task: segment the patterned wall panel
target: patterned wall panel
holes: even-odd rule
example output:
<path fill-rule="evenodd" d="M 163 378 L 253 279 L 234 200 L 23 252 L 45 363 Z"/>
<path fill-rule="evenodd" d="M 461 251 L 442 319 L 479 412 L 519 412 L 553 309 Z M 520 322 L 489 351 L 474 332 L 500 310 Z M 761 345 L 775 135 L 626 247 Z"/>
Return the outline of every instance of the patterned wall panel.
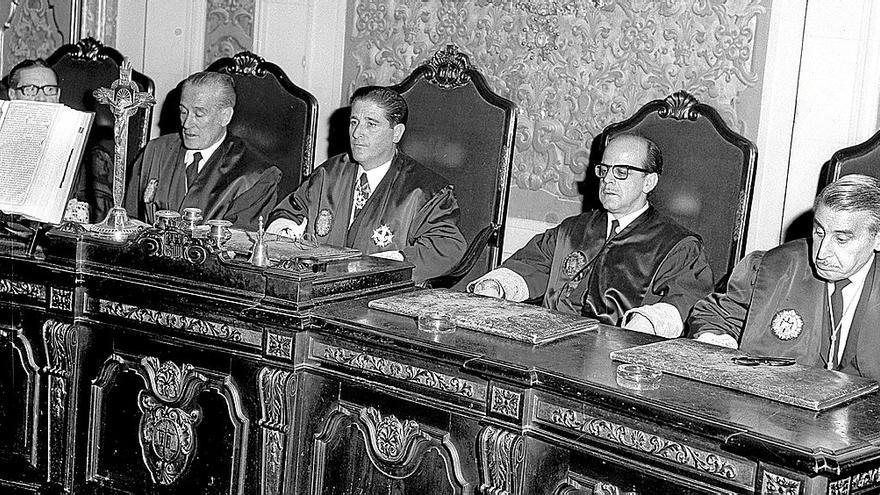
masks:
<path fill-rule="evenodd" d="M 9 21 L 9 27 L 5 29 L 3 43 L 4 54 L 2 71 L 3 75 L 16 64 L 25 59 L 41 57 L 45 58 L 64 43 L 66 30 L 58 24 L 68 19 L 57 19 L 53 1 L 46 0 L 20 0 L 17 4 L 9 3 L 13 7 Z M 2 12 L 10 13 L 7 6 Z M 1 22 L 6 22 L 5 17 Z"/>
<path fill-rule="evenodd" d="M 743 91 L 759 83 L 759 73 L 753 66 L 757 23 L 767 21 L 768 8 L 757 0 L 349 0 L 349 27 L 346 51 L 347 94 L 363 84 L 396 84 L 443 45 L 454 42 L 486 76 L 492 89 L 517 103 L 519 109 L 511 203 L 542 193 L 568 203 L 559 207 L 561 215 L 551 215 L 554 219 L 580 211 L 577 184 L 587 169 L 591 139 L 610 123 L 624 120 L 645 103 L 683 89 L 715 107 L 733 127 L 742 132 L 746 126 L 738 111 Z M 533 207 L 534 215 L 547 214 Z"/>
<path fill-rule="evenodd" d="M 219 58 L 230 57 L 241 51 L 253 49 L 254 35 L 254 28 L 255 0 L 207 0 L 207 11 L 205 41 L 205 54 L 204 63 L 206 67 Z"/>

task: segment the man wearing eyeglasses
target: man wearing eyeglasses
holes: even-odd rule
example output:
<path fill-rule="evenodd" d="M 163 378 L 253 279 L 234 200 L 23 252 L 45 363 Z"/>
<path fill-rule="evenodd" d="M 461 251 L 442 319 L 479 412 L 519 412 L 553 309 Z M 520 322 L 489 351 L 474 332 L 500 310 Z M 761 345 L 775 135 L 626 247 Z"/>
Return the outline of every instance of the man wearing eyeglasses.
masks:
<path fill-rule="evenodd" d="M 713 277 L 699 237 L 660 213 L 649 204 L 648 195 L 656 186 L 662 172 L 662 154 L 654 143 L 641 136 L 626 134 L 617 136 L 608 142 L 601 161 L 592 168 L 600 179 L 599 198 L 605 210 L 593 210 L 566 219 L 558 226 L 536 236 L 498 268 L 471 283 L 468 288 L 475 293 L 519 301 L 540 299 L 545 307 L 598 319 L 604 323 L 668 337 L 677 337 L 682 333 L 684 320 L 697 300 L 711 292 Z"/>
<path fill-rule="evenodd" d="M 8 79 L 9 87 L 7 93 L 10 100 L 23 100 L 58 103 L 60 98 L 60 90 L 55 72 L 41 59 L 25 60 L 14 67 L 10 73 Z"/>

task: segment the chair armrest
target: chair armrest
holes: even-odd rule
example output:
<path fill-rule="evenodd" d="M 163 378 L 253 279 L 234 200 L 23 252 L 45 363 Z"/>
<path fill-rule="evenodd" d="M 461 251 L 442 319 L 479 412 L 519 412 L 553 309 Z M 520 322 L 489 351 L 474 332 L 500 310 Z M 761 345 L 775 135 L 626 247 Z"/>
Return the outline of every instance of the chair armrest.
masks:
<path fill-rule="evenodd" d="M 450 287 L 454 285 L 469 273 L 480 257 L 488 244 L 489 240 L 500 230 L 500 225 L 493 223 L 481 229 L 469 244 L 460 261 L 445 275 L 426 281 L 425 285 L 428 287 Z"/>

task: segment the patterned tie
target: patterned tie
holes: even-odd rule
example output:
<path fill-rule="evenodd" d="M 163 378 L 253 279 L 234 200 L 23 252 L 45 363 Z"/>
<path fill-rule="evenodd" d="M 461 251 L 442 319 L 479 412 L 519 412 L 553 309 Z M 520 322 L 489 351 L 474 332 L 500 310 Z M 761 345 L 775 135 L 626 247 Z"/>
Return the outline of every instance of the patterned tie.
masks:
<path fill-rule="evenodd" d="M 192 162 L 186 167 L 187 191 L 194 185 L 199 173 L 198 167 L 202 159 L 202 154 L 199 152 L 194 152 Z"/>
<path fill-rule="evenodd" d="M 361 173 L 358 183 L 355 188 L 354 203 L 354 214 L 356 215 L 365 205 L 371 194 L 371 189 L 365 173 Z"/>
<path fill-rule="evenodd" d="M 831 354 L 829 360 L 829 369 L 836 369 L 839 365 L 840 333 L 840 324 L 843 314 L 843 299 L 842 290 L 852 282 L 848 278 L 834 282 L 835 289 L 831 297 L 832 323 L 833 324 L 832 331 Z"/>
<path fill-rule="evenodd" d="M 609 240 L 614 237 L 617 234 L 619 226 L 619 222 L 617 219 L 613 219 L 611 224 L 611 228 L 607 240 Z"/>

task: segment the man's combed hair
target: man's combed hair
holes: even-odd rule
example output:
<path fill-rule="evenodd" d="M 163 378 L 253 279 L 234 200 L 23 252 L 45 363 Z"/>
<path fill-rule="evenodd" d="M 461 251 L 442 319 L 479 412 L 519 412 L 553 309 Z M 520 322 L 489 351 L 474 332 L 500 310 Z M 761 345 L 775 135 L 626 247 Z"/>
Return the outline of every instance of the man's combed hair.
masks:
<path fill-rule="evenodd" d="M 8 83 L 10 88 L 17 88 L 20 81 L 20 72 L 25 69 L 40 67 L 48 69 L 54 73 L 54 69 L 48 66 L 45 60 L 41 58 L 31 59 L 24 60 L 13 67 L 8 76 Z"/>
<path fill-rule="evenodd" d="M 865 211 L 871 214 L 873 221 L 869 228 L 872 233 L 880 232 L 880 179 L 860 174 L 852 174 L 843 177 L 829 184 L 819 193 L 814 202 L 814 212 L 821 204 L 837 211 Z"/>
<path fill-rule="evenodd" d="M 406 124 L 408 116 L 408 108 L 406 102 L 402 96 L 396 91 L 387 87 L 377 86 L 366 86 L 357 89 L 352 95 L 350 99 L 351 106 L 357 101 L 361 100 L 374 102 L 383 109 L 392 127 L 398 124 Z"/>
<path fill-rule="evenodd" d="M 189 85 L 214 88 L 216 92 L 217 104 L 219 108 L 234 108 L 236 103 L 236 97 L 234 81 L 232 77 L 227 74 L 216 72 L 209 72 L 205 71 L 195 73 L 186 78 L 183 83 L 184 87 Z"/>

